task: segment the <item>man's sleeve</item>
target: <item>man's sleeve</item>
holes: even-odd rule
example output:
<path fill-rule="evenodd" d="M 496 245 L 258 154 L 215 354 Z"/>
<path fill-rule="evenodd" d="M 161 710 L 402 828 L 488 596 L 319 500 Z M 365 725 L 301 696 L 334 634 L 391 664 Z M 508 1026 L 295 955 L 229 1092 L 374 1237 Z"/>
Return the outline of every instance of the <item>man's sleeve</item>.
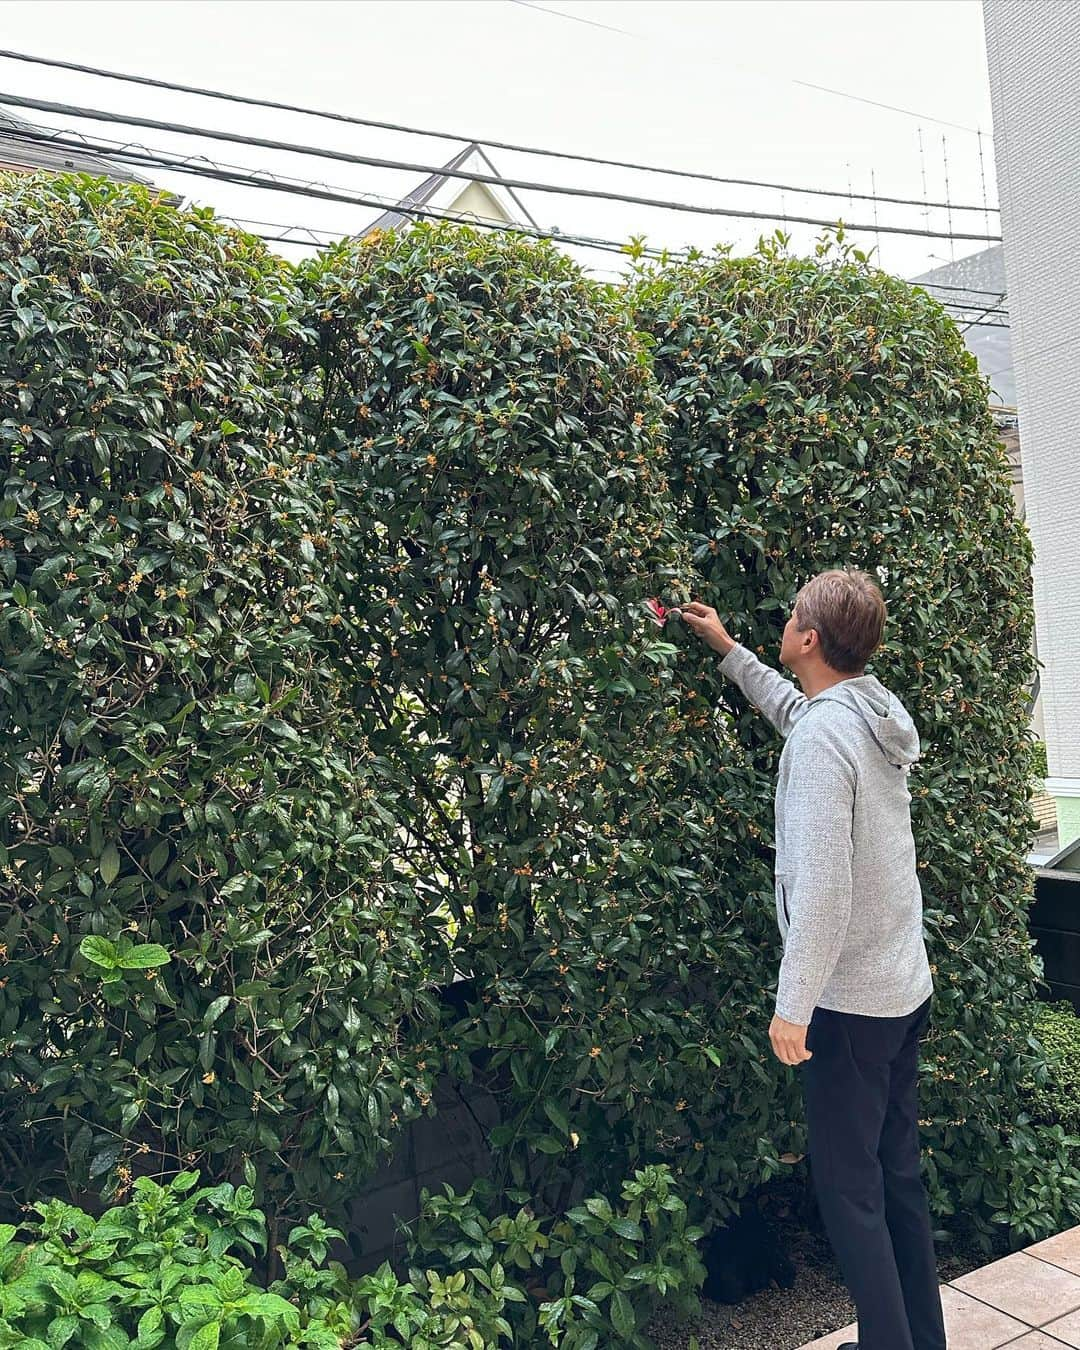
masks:
<path fill-rule="evenodd" d="M 736 644 L 720 663 L 720 671 L 739 686 L 752 704 L 762 713 L 783 736 L 787 737 L 806 710 L 808 700 L 794 684 L 760 661 L 754 653 L 741 644 Z"/>
<path fill-rule="evenodd" d="M 785 790 L 784 835 L 786 860 L 777 882 L 783 886 L 789 926 L 779 978 L 775 1012 L 783 1019 L 799 1026 L 809 1025 L 813 1011 L 837 963 L 849 925 L 852 903 L 853 822 L 856 770 L 842 750 L 837 734 L 826 725 L 803 728 Z"/>

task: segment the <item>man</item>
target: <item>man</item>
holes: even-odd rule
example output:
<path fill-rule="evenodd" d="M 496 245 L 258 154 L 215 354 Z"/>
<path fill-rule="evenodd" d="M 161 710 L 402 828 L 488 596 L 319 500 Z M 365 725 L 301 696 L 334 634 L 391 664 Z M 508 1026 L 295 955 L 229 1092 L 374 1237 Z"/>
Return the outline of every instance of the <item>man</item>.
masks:
<path fill-rule="evenodd" d="M 920 1170 L 917 1088 L 919 1040 L 929 1016 L 933 984 L 923 936 L 922 902 L 911 823 L 907 776 L 919 753 L 919 736 L 903 704 L 864 668 L 881 640 L 887 610 L 878 586 L 865 572 L 833 569 L 816 576 L 801 589 L 783 635 L 779 661 L 796 675 L 803 693 L 730 637 L 715 610 L 697 601 L 680 607 L 684 622 L 723 657 L 720 668 L 786 739 L 779 763 L 775 808 L 777 918 L 784 946 L 769 1040 L 783 1064 L 802 1067 L 811 1169 L 822 1216 L 858 1313 L 859 1341 L 839 1350 L 945 1350 L 946 1343 L 928 1204 Z"/>

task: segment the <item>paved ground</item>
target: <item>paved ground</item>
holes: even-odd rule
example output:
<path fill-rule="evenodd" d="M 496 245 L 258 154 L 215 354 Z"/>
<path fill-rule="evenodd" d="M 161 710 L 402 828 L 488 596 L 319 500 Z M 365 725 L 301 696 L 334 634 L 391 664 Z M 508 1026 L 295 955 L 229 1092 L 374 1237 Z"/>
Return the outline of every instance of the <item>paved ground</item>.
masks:
<path fill-rule="evenodd" d="M 1063 1347 L 1080 1347 L 1080 1225 L 1056 1236 L 994 1262 L 942 1286 L 942 1296 L 949 1350 L 994 1350 L 1007 1346 L 1011 1350 L 1059 1350 Z M 857 1328 L 855 1324 L 810 1343 L 801 1350 L 833 1350 L 846 1341 L 855 1341 Z"/>

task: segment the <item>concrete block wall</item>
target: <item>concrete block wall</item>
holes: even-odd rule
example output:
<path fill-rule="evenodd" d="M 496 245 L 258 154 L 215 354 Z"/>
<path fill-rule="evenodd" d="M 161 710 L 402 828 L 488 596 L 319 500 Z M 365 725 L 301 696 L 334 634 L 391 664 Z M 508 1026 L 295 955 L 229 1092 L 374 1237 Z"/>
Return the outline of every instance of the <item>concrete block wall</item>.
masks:
<path fill-rule="evenodd" d="M 1056 800 L 1061 845 L 1080 837 L 1080 3 L 1071 0 L 984 0 L 983 10 L 994 117 L 995 148 L 1015 367 L 1025 499 L 1036 553 L 1034 588 L 1049 774 L 1046 787 Z"/>

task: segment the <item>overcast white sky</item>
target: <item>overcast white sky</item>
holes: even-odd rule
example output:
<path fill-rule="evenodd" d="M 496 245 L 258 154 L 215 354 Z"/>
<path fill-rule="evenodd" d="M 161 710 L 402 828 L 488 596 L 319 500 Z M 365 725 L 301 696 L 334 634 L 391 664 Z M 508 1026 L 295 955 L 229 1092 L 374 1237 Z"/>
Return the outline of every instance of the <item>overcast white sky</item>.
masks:
<path fill-rule="evenodd" d="M 432 130 L 836 192 L 833 198 L 704 183 L 490 151 L 505 176 L 602 188 L 701 204 L 874 224 L 874 204 L 847 201 L 848 190 L 972 205 L 996 204 L 992 128 L 980 4 L 975 0 L 540 0 L 305 0 L 161 0 L 148 4 L 92 0 L 0 0 L 0 32 L 6 48 Z M 0 107 L 3 92 L 427 164 L 442 164 L 464 143 L 363 128 L 137 87 L 0 59 Z M 634 233 L 669 247 L 730 242 L 741 252 L 779 224 L 705 217 L 531 192 L 520 194 L 540 224 L 622 241 Z M 423 175 L 369 168 L 14 110 L 31 119 L 252 167 L 398 199 Z M 374 211 L 153 172 L 155 181 L 237 217 L 351 232 L 363 227 Z M 881 236 L 878 258 L 904 277 L 988 246 L 981 242 Z M 878 222 L 948 230 L 945 210 L 879 205 Z M 953 213 L 952 230 L 997 235 L 998 216 L 981 211 Z M 797 243 L 808 246 L 818 230 L 792 226 Z M 858 237 L 866 248 L 880 243 L 873 230 Z M 618 264 L 594 253 L 597 269 Z"/>

